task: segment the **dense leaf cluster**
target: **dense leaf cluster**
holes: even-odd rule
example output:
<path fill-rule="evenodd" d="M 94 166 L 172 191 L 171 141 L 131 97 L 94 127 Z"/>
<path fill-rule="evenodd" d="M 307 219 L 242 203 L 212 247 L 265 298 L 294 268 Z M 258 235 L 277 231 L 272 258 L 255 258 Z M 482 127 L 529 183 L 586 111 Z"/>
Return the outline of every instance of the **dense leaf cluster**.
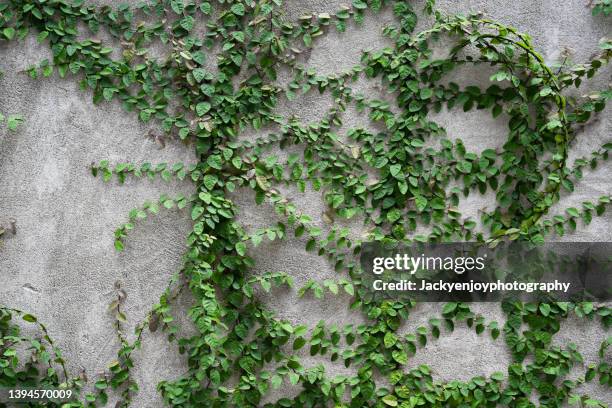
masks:
<path fill-rule="evenodd" d="M 106 181 L 134 176 L 193 181 L 197 193 L 191 196 L 161 197 L 129 212 L 129 220 L 115 231 L 115 249 L 124 250 L 128 233 L 139 220 L 164 208 L 187 208 L 193 223 L 183 264 L 145 320 L 136 325 L 136 341 L 130 342 L 123 332 L 126 319 L 122 306 L 126 295 L 118 281 L 115 285 L 116 298 L 111 306 L 121 347 L 105 375 L 92 379 L 94 392 L 83 391 L 81 401 L 63 406 L 104 406 L 113 394 L 120 408 L 138 400 L 138 385 L 132 377 L 133 357 L 146 331 L 164 330 L 185 356 L 188 369 L 181 377 L 160 382 L 157 387 L 167 405 L 182 407 L 262 406 L 271 389 L 292 383 L 297 394 L 264 404 L 268 406 L 407 407 L 532 407 L 559 407 L 566 402 L 601 407 L 603 403 L 577 393 L 578 385 L 596 379 L 608 387 L 612 381 L 604 355 L 610 339 L 602 343 L 601 362 L 590 366 L 581 378 L 569 379 L 569 370 L 584 363 L 575 345 L 555 346 L 553 337 L 569 314 L 600 319 L 607 328 L 612 321 L 610 308 L 587 303 L 501 304 L 508 319 L 502 327 L 477 315 L 464 303 L 448 303 L 428 324 L 407 335 L 400 330 L 415 302 L 374 301 L 362 287 L 357 258 L 362 244 L 335 220 L 361 218 L 369 228 L 366 240 L 411 242 L 528 240 L 541 243 L 553 232 L 560 235 L 604 212 L 611 196 L 604 196 L 555 216 L 548 213 L 564 189 L 570 193 L 586 168 L 607 159 L 611 143 L 570 165 L 567 152 L 582 126 L 603 109 L 612 92 L 608 89 L 580 98 L 567 98 L 565 90 L 593 77 L 610 59 L 611 43 L 603 40 L 600 53 L 585 64 L 552 69 L 535 50 L 528 35 L 481 15 L 449 16 L 435 10 L 432 0 L 425 3 L 433 24 L 416 34 L 417 13 L 404 1 L 358 0 L 332 14 L 303 15 L 296 21 L 287 21 L 281 0 L 235 1 L 153 0 L 136 6 L 100 7 L 63 0 L 10 0 L 0 3 L 0 40 L 12 41 L 33 33 L 50 47 L 54 57 L 27 70 L 31 77 L 72 76 L 93 93 L 94 102 L 118 100 L 144 122 L 158 123 L 165 134 L 151 137 L 163 146 L 165 138 L 176 137 L 195 149 L 197 165 L 99 162 L 91 170 Z M 285 239 L 291 234 L 306 237 L 306 249 L 328 258 L 343 278 L 308 282 L 297 295 L 344 292 L 369 323 L 339 327 L 319 323 L 316 327 L 296 326 L 280 319 L 256 298 L 256 290 L 294 284 L 290 276 L 279 272 L 255 276 L 249 272 L 255 261 L 248 255 L 263 240 Z M 52 384 L 81 389 L 89 381 L 84 374 L 74 377 L 53 367 L 65 364 L 37 318 L 3 307 L 0 317 L 0 386 Z M 458 322 L 504 340 L 513 357 L 507 372 L 465 381 L 436 382 L 428 366 L 410 367 L 410 357 L 428 342 L 453 330 Z M 302 57 L 328 29 L 343 30 L 385 7 L 392 7 L 397 22 L 383 30 L 394 46 L 364 52 L 360 63 L 347 72 L 324 76 L 301 65 Z M 453 112 L 484 110 L 509 122 L 507 138 L 500 148 L 474 152 L 459 139 L 450 139 L 429 114 L 443 109 Z M 242 229 L 230 194 L 240 188 L 255 190 L 257 204 L 269 203 L 279 216 L 278 223 L 254 232 Z M 331 94 L 334 104 L 318 123 L 303 123 L 296 117 L 282 118 L 276 112 L 279 101 L 318 91 Z M 284 195 L 280 185 L 320 191 L 329 208 L 322 216 L 329 226 L 323 229 Z M 191 337 L 179 337 L 171 305 L 180 291 L 189 289 L 194 301 L 188 313 L 198 333 Z M 470 194 L 494 191 L 495 207 L 482 209 L 481 225 L 458 211 L 459 201 Z M 465 65 L 492 71 L 489 87 L 460 86 L 450 80 L 452 72 Z M 303 349 L 354 369 L 354 375 L 329 377 L 322 366 L 302 365 L 297 350 Z M 367 113 L 379 132 L 357 127 L 339 136 L 343 112 L 350 104 Z M 394 101 L 375 99 L 356 93 L 350 85 L 359 78 L 380 81 Z M 18 325 L 10 318 L 21 316 L 44 332 L 42 341 L 21 336 Z M 121 45 L 121 51 L 87 35 L 106 29 Z M 262 132 L 275 126 L 279 130 L 254 140 L 239 137 L 247 129 Z M 28 342 L 31 359 L 20 365 L 16 347 Z M 166 58 L 151 57 L 150 48 L 161 44 L 167 51 Z M 287 85 L 279 84 L 278 73 L 286 70 L 293 76 Z M 278 147 L 299 146 L 298 153 L 276 154 Z M 444 45 L 451 50 L 441 58 L 435 51 Z M 426 225 L 430 234 L 415 232 Z"/>

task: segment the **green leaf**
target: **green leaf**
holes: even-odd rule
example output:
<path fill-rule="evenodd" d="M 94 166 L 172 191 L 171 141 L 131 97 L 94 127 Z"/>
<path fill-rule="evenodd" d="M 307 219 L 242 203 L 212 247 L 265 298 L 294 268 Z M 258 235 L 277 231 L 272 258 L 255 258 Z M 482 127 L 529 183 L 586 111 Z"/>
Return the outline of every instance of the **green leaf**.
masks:
<path fill-rule="evenodd" d="M 309 33 L 305 33 L 303 36 L 303 40 L 304 44 L 306 47 L 310 47 L 312 44 L 312 38 L 310 34 Z"/>
<path fill-rule="evenodd" d="M 565 178 L 561 181 L 562 185 L 567 191 L 572 192 L 574 191 L 574 184 L 569 179 Z"/>
<path fill-rule="evenodd" d="M 305 248 L 307 250 L 305 251 L 310 251 L 314 249 L 316 244 L 316 242 L 314 238 L 312 238 L 308 240 Z"/>
<path fill-rule="evenodd" d="M 294 372 L 290 372 L 289 375 L 289 380 L 292 385 L 297 385 L 299 381 L 299 376 L 298 374 Z"/>
<path fill-rule="evenodd" d="M 207 190 L 212 190 L 216 184 L 218 180 L 218 177 L 215 175 L 206 174 L 208 175 L 204 176 L 203 183 Z"/>
<path fill-rule="evenodd" d="M 10 131 L 15 131 L 19 125 L 21 125 L 24 121 L 22 116 L 18 115 L 9 115 L 7 119 L 7 126 Z"/>
<path fill-rule="evenodd" d="M 244 43 L 245 37 L 245 36 L 244 32 L 240 31 L 232 33 L 232 37 L 241 43 Z"/>
<path fill-rule="evenodd" d="M 354 7 L 359 10 L 362 10 L 367 8 L 367 3 L 363 0 L 353 0 L 352 3 L 353 7 Z"/>
<path fill-rule="evenodd" d="M 344 196 L 340 194 L 335 194 L 332 198 L 332 207 L 334 208 L 338 208 L 344 201 Z"/>
<path fill-rule="evenodd" d="M 450 314 L 456 310 L 458 305 L 456 302 L 450 302 L 446 304 L 445 304 L 442 311 L 442 314 L 446 315 Z"/>
<path fill-rule="evenodd" d="M 236 3 L 238 4 L 234 4 L 231 8 L 232 13 L 236 14 L 234 15 L 243 16 L 245 13 L 245 8 L 243 4 L 241 3 Z"/>
<path fill-rule="evenodd" d="M 403 351 L 393 350 L 392 355 L 393 359 L 398 363 L 403 365 L 407 364 L 408 360 L 408 358 L 407 354 Z"/>
<path fill-rule="evenodd" d="M 196 111 L 197 115 L 201 117 L 202 116 L 209 112 L 211 108 L 211 104 L 207 102 L 201 102 L 196 105 Z"/>
<path fill-rule="evenodd" d="M 390 169 L 390 173 L 392 176 L 397 178 L 397 176 L 401 174 L 402 166 L 399 164 L 393 164 L 395 165 L 391 165 L 389 169 Z"/>
<path fill-rule="evenodd" d="M 206 15 L 210 14 L 212 10 L 211 4 L 208 2 L 203 2 L 202 4 L 201 2 L 200 8 L 201 12 Z"/>
<path fill-rule="evenodd" d="M 387 332 L 384 337 L 384 344 L 386 348 L 390 348 L 395 345 L 398 339 L 396 335 L 392 332 Z"/>
<path fill-rule="evenodd" d="M 425 145 L 423 141 L 420 139 L 415 138 L 410 141 L 411 146 L 418 148 L 422 147 Z"/>
<path fill-rule="evenodd" d="M 25 321 L 33 323 L 37 321 L 36 317 L 30 314 L 24 314 L 22 317 Z"/>
<path fill-rule="evenodd" d="M 170 3 L 170 5 L 173 11 L 177 14 L 182 14 L 184 9 L 184 7 L 183 0 L 171 0 Z"/>
<path fill-rule="evenodd" d="M 400 219 L 402 215 L 401 211 L 399 209 L 395 208 L 388 213 L 387 214 L 387 220 L 392 223 Z"/>
<path fill-rule="evenodd" d="M 495 104 L 492 110 L 492 114 L 493 118 L 495 118 L 499 116 L 502 112 L 502 106 L 497 104 Z"/>
<path fill-rule="evenodd" d="M 338 285 L 333 281 L 329 280 L 325 282 L 325 286 L 327 287 L 329 291 L 335 295 L 338 294 Z"/>
<path fill-rule="evenodd" d="M 398 406 L 398 402 L 396 397 L 393 395 L 390 394 L 383 397 L 382 400 L 384 404 L 392 407 L 396 407 Z"/>
<path fill-rule="evenodd" d="M 237 242 L 235 246 L 237 252 L 240 256 L 244 256 L 246 253 L 246 249 L 247 251 L 246 245 L 242 242 Z"/>
<path fill-rule="evenodd" d="M 579 212 L 576 208 L 572 207 L 571 207 L 566 210 L 566 212 L 572 217 L 579 217 Z"/>
<path fill-rule="evenodd" d="M 187 31 L 191 31 L 193 29 L 194 25 L 194 18 L 191 16 L 186 16 L 180 20 L 180 26 Z"/>
<path fill-rule="evenodd" d="M 196 220 L 199 217 L 204 213 L 204 208 L 201 206 L 196 206 L 192 208 L 191 216 L 192 220 Z"/>
<path fill-rule="evenodd" d="M 549 315 L 551 311 L 551 307 L 549 304 L 543 303 L 541 305 L 540 303 L 539 309 L 543 316 L 549 316 Z"/>
<path fill-rule="evenodd" d="M 428 88 L 422 88 L 420 91 L 420 98 L 424 100 L 431 98 L 431 97 L 433 94 L 433 93 L 432 89 Z"/>
<path fill-rule="evenodd" d="M 596 370 L 594 365 L 588 368 L 585 375 L 585 381 L 588 382 L 592 381 L 595 378 L 596 374 Z"/>
<path fill-rule="evenodd" d="M 206 78 L 207 74 L 206 70 L 202 68 L 197 68 L 192 71 L 192 75 L 193 74 L 195 80 L 199 83 L 203 81 Z"/>
<path fill-rule="evenodd" d="M 207 160 L 207 164 L 211 167 L 218 170 L 221 170 L 223 165 L 223 161 L 220 155 L 210 155 Z"/>
<path fill-rule="evenodd" d="M 293 350 L 297 350 L 301 349 L 306 343 L 306 340 L 302 337 L 297 337 L 294 341 L 292 346 Z"/>
<path fill-rule="evenodd" d="M 277 389 L 281 386 L 282 382 L 282 378 L 278 375 L 274 375 L 271 379 L 271 384 L 273 389 Z"/>
<path fill-rule="evenodd" d="M 428 202 L 426 198 L 422 196 L 418 195 L 416 195 L 415 198 L 415 205 L 417 209 L 417 211 L 422 212 L 427 206 Z"/>
<path fill-rule="evenodd" d="M 8 40 L 12 40 L 14 38 L 15 34 L 15 29 L 11 27 L 8 27 L 3 30 L 3 34 Z"/>

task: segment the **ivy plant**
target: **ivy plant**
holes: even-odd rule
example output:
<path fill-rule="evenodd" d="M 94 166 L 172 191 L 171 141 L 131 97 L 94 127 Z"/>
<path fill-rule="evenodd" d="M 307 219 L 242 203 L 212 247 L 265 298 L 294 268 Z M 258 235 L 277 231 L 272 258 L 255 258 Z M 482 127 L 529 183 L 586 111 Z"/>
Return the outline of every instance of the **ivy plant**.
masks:
<path fill-rule="evenodd" d="M 399 330 L 415 305 L 413 301 L 373 301 L 362 284 L 358 259 L 363 241 L 425 242 L 525 240 L 538 243 L 587 223 L 607 209 L 611 196 L 596 197 L 559 215 L 549 213 L 562 194 L 571 194 L 587 166 L 595 167 L 607 159 L 612 144 L 604 144 L 590 156 L 569 163 L 568 153 L 584 126 L 603 110 L 612 93 L 607 88 L 578 99 L 568 97 L 568 88 L 578 88 L 609 62 L 612 45 L 603 39 L 599 52 L 584 64 L 550 67 L 534 47 L 529 35 L 479 14 L 446 15 L 427 0 L 424 12 L 431 15 L 431 26 L 417 33 L 417 12 L 405 1 L 355 0 L 333 13 L 305 14 L 293 22 L 285 16 L 282 0 L 151 0 L 134 6 L 96 7 L 77 0 L 6 0 L 0 3 L 0 42 L 18 41 L 31 34 L 50 47 L 53 57 L 27 69 L 33 80 L 54 76 L 75 78 L 97 104 L 117 100 L 144 123 L 161 125 L 164 135 L 148 134 L 163 147 L 167 138 L 182 140 L 197 155 L 196 165 L 99 161 L 91 166 L 92 174 L 105 180 L 145 177 L 192 181 L 196 192 L 191 196 L 162 197 L 132 210 L 114 235 L 117 251 L 129 250 L 129 232 L 144 218 L 165 208 L 179 207 L 193 222 L 182 264 L 144 320 L 136 324 L 134 342 L 126 335 L 125 292 L 118 281 L 110 307 L 120 348 L 104 374 L 94 378 L 65 371 L 62 357 L 37 317 L 5 307 L 0 310 L 0 387 L 56 385 L 82 391 L 78 401 L 63 403 L 62 407 L 105 406 L 112 394 L 120 408 L 138 404 L 138 384 L 133 377 L 134 356 L 147 332 L 163 331 L 184 356 L 187 371 L 156 386 L 166 405 L 181 407 L 267 406 L 280 407 L 496 407 L 559 407 L 568 402 L 580 406 L 604 406 L 604 402 L 579 393 L 580 384 L 595 380 L 610 387 L 609 366 L 604 359 L 609 340 L 602 343 L 602 362 L 590 363 L 579 378 L 569 377 L 571 368 L 585 364 L 575 344 L 559 346 L 552 339 L 569 315 L 598 320 L 606 329 L 612 321 L 610 308 L 589 302 L 501 303 L 507 321 L 501 324 L 474 313 L 466 303 L 441 304 L 441 312 L 411 334 Z M 321 322 L 312 328 L 284 321 L 258 299 L 257 290 L 294 286 L 290 276 L 280 271 L 254 276 L 252 254 L 263 240 L 291 239 L 305 239 L 306 250 L 327 258 L 339 273 L 338 280 L 310 281 L 296 291 L 298 296 L 348 296 L 351 307 L 364 313 L 368 323 L 338 327 Z M 513 359 L 506 371 L 465 381 L 438 382 L 428 366 L 413 367 L 409 359 L 426 344 L 453 331 L 458 323 L 503 341 Z M 348 71 L 325 76 L 304 65 L 303 58 L 329 30 L 346 31 L 385 8 L 392 8 L 396 22 L 382 30 L 392 46 L 363 52 L 360 62 Z M 430 114 L 445 108 L 455 114 L 479 109 L 509 123 L 507 137 L 500 147 L 478 152 L 459 139 L 449 139 L 444 128 L 430 119 Z M 314 124 L 276 114 L 279 103 L 313 92 L 331 94 L 334 105 Z M 246 231 L 237 217 L 239 211 L 231 197 L 239 189 L 252 189 L 257 204 L 271 206 L 279 217 L 276 223 L 255 231 Z M 327 205 L 324 229 L 281 192 L 281 186 L 319 191 Z M 493 191 L 496 205 L 481 210 L 482 227 L 459 212 L 458 203 L 469 195 Z M 451 72 L 463 66 L 493 68 L 487 87 L 461 86 L 448 79 Z M 194 301 L 188 312 L 197 334 L 181 338 L 175 318 L 174 299 L 187 290 Z M 308 366 L 298 357 L 301 349 L 351 368 L 354 374 L 330 377 L 322 365 Z M 356 127 L 339 136 L 347 106 L 366 112 L 379 131 Z M 350 85 L 360 79 L 380 81 L 393 102 L 355 93 Z M 356 239 L 339 221 L 360 216 L 368 227 L 367 237 Z M 19 316 L 43 332 L 42 340 L 20 337 Z M 271 390 L 295 385 L 297 394 L 263 404 Z M 103 30 L 109 33 L 122 49 L 117 58 L 114 46 L 90 37 Z M 157 59 L 148 49 L 158 43 L 167 49 L 167 57 Z M 238 137 L 248 129 L 261 134 L 255 141 Z M 444 42 L 451 51 L 441 58 L 433 50 Z M 278 83 L 281 69 L 292 73 L 287 85 Z M 23 344 L 31 358 L 19 359 L 16 347 Z M 280 156 L 277 150 L 291 146 L 298 152 Z M 594 13 L 606 13 L 605 1 L 596 3 Z M 417 234 L 418 227 L 428 227 L 429 234 Z"/>

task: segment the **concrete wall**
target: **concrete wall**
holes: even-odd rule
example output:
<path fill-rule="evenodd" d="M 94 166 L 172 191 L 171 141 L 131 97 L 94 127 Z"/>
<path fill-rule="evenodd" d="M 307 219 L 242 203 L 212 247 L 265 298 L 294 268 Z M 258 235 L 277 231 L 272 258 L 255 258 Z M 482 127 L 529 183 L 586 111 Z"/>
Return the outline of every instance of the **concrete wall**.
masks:
<path fill-rule="evenodd" d="M 190 193 L 192 186 L 186 183 L 128 180 L 125 185 L 93 179 L 88 170 L 90 163 L 108 158 L 111 162 L 193 162 L 192 149 L 172 140 L 164 149 L 145 137 L 150 128 L 139 123 L 135 115 L 123 111 L 117 102 L 93 106 L 90 94 L 79 90 L 74 78 L 33 81 L 19 71 L 49 56 L 49 50 L 30 38 L 0 47 L 0 69 L 6 73 L 0 81 L 0 108 L 5 114 L 22 113 L 26 122 L 16 134 L 0 129 L 0 223 L 13 216 L 17 221 L 17 236 L 7 238 L 0 252 L 0 303 L 31 312 L 44 322 L 65 356 L 73 373 L 83 368 L 91 379 L 113 359 L 118 346 L 107 307 L 112 298 L 113 283 L 120 279 L 128 295 L 126 306 L 130 325 L 138 323 L 158 298 L 171 274 L 180 267 L 185 235 L 190 227 L 188 213 L 176 210 L 166 211 L 139 224 L 127 240 L 126 251 L 118 255 L 113 248 L 112 230 L 125 221 L 129 210 L 164 193 Z M 584 61 L 597 49 L 598 39 L 610 34 L 610 20 L 592 17 L 585 1 L 522 0 L 454 1 L 440 1 L 440 8 L 452 12 L 480 11 L 531 34 L 547 61 L 554 61 L 567 46 L 576 62 Z M 423 348 L 408 365 L 429 364 L 438 379 L 464 379 L 506 369 L 509 358 L 502 340 L 492 341 L 487 335 L 477 336 L 471 330 L 460 327 Z M 368 16 L 363 27 L 350 26 L 346 34 L 332 32 L 318 41 L 306 63 L 324 73 L 337 72 L 357 64 L 363 47 L 378 48 L 388 44 L 381 34 L 382 27 L 393 19 L 388 11 L 374 17 Z M 159 332 L 145 335 L 142 351 L 137 353 L 135 373 L 141 388 L 134 407 L 162 406 L 154 387 L 159 380 L 177 377 L 185 370 L 184 360 Z M 303 240 L 289 239 L 282 242 L 264 243 L 253 255 L 257 262 L 254 273 L 282 270 L 294 276 L 298 287 L 309 278 L 322 279 L 338 276 L 324 259 L 305 252 Z M 313 326 L 320 320 L 337 324 L 359 323 L 364 317 L 349 310 L 346 296 L 296 300 L 295 292 L 276 292 L 263 298 L 284 319 Z M 502 143 L 506 135 L 504 119 L 492 120 L 488 113 L 444 111 L 431 117 L 446 128 L 451 137 L 461 137 L 469 148 L 481 151 L 483 143 L 494 146 Z M 596 323 L 572 320 L 565 323 L 556 341 L 577 343 L 588 363 L 596 361 L 596 352 L 606 333 Z M 565 199 L 559 210 L 610 192 L 612 171 L 604 165 L 594 172 L 588 172 L 575 193 Z M 587 154 L 610 137 L 611 114 L 609 107 L 599 120 L 588 126 L 574 145 L 572 158 Z M 279 112 L 299 115 L 305 122 L 319 119 L 331 102 L 329 96 L 312 93 L 293 102 L 282 101 Z M 249 229 L 269 225 L 277 218 L 268 206 L 255 207 L 252 193 L 242 190 L 233 196 L 241 210 L 241 220 Z M 288 1 L 287 14 L 295 19 L 305 12 L 332 12 L 346 1 L 328 0 Z M 568 239 L 612 241 L 611 219 L 608 214 Z M 319 192 L 286 192 L 310 215 L 320 220 L 324 207 Z M 411 331 L 440 310 L 440 304 L 420 304 L 402 330 Z M 490 198 L 473 195 L 461 205 L 465 213 L 474 215 Z M 344 116 L 345 128 L 369 125 L 366 117 L 349 108 Z M 488 75 L 464 69 L 455 80 L 484 85 Z M 474 305 L 482 315 L 503 322 L 503 315 L 497 304 Z M 360 81 L 354 86 L 371 97 L 390 98 L 376 85 Z M 306 365 L 324 363 L 331 374 L 346 372 L 343 366 L 317 358 L 304 357 Z M 612 403 L 608 390 L 591 385 L 584 391 Z M 182 322 L 190 300 L 182 297 L 175 313 Z M 610 81 L 610 69 L 589 87 L 598 88 Z M 272 402 L 282 394 L 277 392 L 268 399 Z M 284 394 L 298 391 L 284 388 Z"/>

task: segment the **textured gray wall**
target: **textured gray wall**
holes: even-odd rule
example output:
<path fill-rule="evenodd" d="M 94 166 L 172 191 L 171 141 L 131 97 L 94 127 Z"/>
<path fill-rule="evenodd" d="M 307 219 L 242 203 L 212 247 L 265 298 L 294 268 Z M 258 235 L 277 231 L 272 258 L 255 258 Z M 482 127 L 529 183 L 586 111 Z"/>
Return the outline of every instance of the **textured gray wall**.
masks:
<path fill-rule="evenodd" d="M 26 122 L 16 134 L 0 130 L 0 223 L 13 216 L 17 221 L 18 235 L 8 238 L 0 251 L 0 303 L 32 312 L 44 322 L 64 353 L 73 373 L 84 367 L 91 379 L 113 359 L 118 346 L 107 307 L 112 298 L 113 281 L 121 280 L 128 294 L 126 306 L 130 325 L 138 323 L 157 300 L 171 274 L 179 268 L 186 234 L 190 226 L 187 211 L 169 210 L 140 223 L 127 240 L 126 251 L 118 255 L 113 249 L 112 231 L 126 220 L 128 210 L 164 193 L 190 192 L 190 184 L 129 180 L 124 186 L 114 182 L 105 184 L 89 175 L 89 163 L 105 159 L 115 162 L 193 162 L 192 149 L 173 140 L 162 149 L 145 137 L 149 129 L 115 103 L 93 106 L 90 94 L 79 90 L 74 78 L 33 81 L 19 71 L 51 55 L 31 37 L 0 48 L 0 69 L 6 72 L 0 83 L 0 107 L 4 113 L 22 113 Z M 564 48 L 570 49 L 574 61 L 583 62 L 596 50 L 599 38 L 610 35 L 610 24 L 601 17 L 592 17 L 584 0 L 555 1 L 551 0 L 473 0 L 460 2 L 444 0 L 439 7 L 452 12 L 480 11 L 531 34 L 536 44 L 548 61 L 556 60 Z M 495 341 L 461 326 L 418 352 L 408 365 L 429 364 L 438 379 L 465 379 L 506 369 L 509 358 L 501 338 Z M 393 18 L 388 11 L 374 17 L 368 16 L 363 27 L 351 26 L 346 34 L 332 32 L 318 41 L 306 64 L 325 74 L 342 71 L 358 63 L 363 47 L 380 48 L 389 42 L 381 36 L 381 28 Z M 161 333 L 145 334 L 142 351 L 136 353 L 135 373 L 141 388 L 134 407 L 156 407 L 162 404 L 154 388 L 159 380 L 177 377 L 185 370 L 183 359 Z M 258 263 L 255 272 L 284 271 L 294 276 L 298 287 L 310 278 L 321 280 L 338 276 L 324 259 L 305 252 L 302 240 L 291 239 L 264 244 L 252 254 Z M 296 302 L 295 292 L 277 291 L 263 298 L 284 319 L 313 326 L 320 320 L 339 324 L 363 322 L 363 316 L 348 310 L 347 297 L 306 298 Z M 504 119 L 492 120 L 487 112 L 442 112 L 431 117 L 446 128 L 451 137 L 461 137 L 468 147 L 477 151 L 502 144 L 506 134 Z M 596 361 L 596 352 L 605 334 L 598 324 L 570 319 L 556 337 L 560 344 L 575 341 L 589 363 Z M 559 210 L 611 192 L 611 170 L 604 165 L 594 172 L 588 172 L 575 193 L 563 200 Z M 599 120 L 588 126 L 572 148 L 572 158 L 587 154 L 610 139 L 611 117 L 609 107 Z M 305 122 L 319 119 L 330 105 L 330 96 L 312 93 L 293 102 L 282 102 L 278 112 L 299 115 Z M 266 206 L 256 207 L 250 191 L 234 193 L 245 227 L 254 229 L 276 222 L 273 210 Z M 328 0 L 288 1 L 287 14 L 295 19 L 305 12 L 332 12 L 346 1 Z M 612 217 L 602 217 L 567 239 L 612 241 Z M 320 219 L 324 206 L 319 193 L 286 192 L 312 217 Z M 420 304 L 402 330 L 411 331 L 439 312 L 438 304 Z M 464 84 L 485 84 L 488 75 L 465 68 L 454 79 Z M 475 194 L 460 204 L 465 213 L 473 215 L 492 198 Z M 360 81 L 353 87 L 371 97 L 392 99 L 375 84 Z M 369 125 L 366 117 L 349 108 L 344 116 L 345 128 Z M 474 305 L 475 310 L 502 323 L 503 315 L 497 304 Z M 347 372 L 344 367 L 321 358 L 304 357 L 307 365 L 323 363 L 331 374 Z M 591 385 L 583 389 L 598 398 L 612 402 L 606 389 Z M 609 69 L 588 87 L 595 89 L 611 81 Z M 183 316 L 190 299 L 184 297 L 176 311 L 180 321 L 188 320 Z M 298 391 L 284 386 L 284 392 L 294 393 Z"/>

